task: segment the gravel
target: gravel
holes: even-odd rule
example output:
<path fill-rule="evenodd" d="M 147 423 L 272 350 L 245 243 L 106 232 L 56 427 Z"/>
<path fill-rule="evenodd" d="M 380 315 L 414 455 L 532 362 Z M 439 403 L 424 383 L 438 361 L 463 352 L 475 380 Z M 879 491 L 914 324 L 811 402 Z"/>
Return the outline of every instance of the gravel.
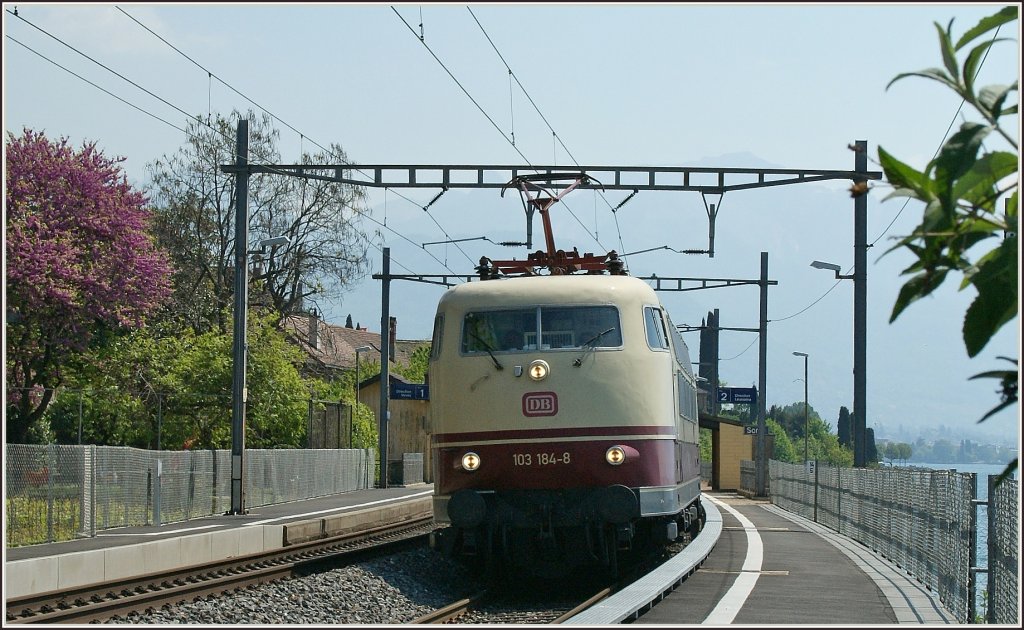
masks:
<path fill-rule="evenodd" d="M 140 624 L 404 624 L 443 605 L 472 594 L 478 584 L 464 567 L 427 548 L 421 548 L 346 567 L 256 586 L 239 592 L 112 619 L 105 623 Z"/>

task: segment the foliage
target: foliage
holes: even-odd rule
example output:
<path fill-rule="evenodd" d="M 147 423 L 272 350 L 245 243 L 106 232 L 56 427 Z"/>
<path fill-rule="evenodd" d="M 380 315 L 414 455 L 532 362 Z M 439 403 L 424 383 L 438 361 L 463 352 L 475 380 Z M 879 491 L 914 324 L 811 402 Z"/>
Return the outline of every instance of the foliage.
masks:
<path fill-rule="evenodd" d="M 82 401 L 83 442 L 156 449 L 159 422 L 161 448 L 230 448 L 232 417 L 232 335 L 215 331 L 198 334 L 188 329 L 175 334 L 157 328 L 126 335 L 85 355 L 70 378 L 68 390 L 55 402 L 50 418 L 60 442 L 77 442 L 78 404 Z M 257 310 L 248 319 L 249 356 L 247 370 L 248 403 L 246 417 L 246 448 L 304 447 L 309 392 L 297 369 L 303 359 L 299 350 L 290 345 L 275 327 L 276 316 L 262 315 Z"/>
<path fill-rule="evenodd" d="M 985 18 L 955 41 L 952 31 L 953 20 L 945 29 L 936 22 L 943 67 L 899 74 L 887 86 L 910 76 L 934 80 L 952 90 L 981 115 L 983 122 L 963 122 L 959 131 L 947 140 L 921 173 L 879 147 L 879 160 L 893 191 L 887 198 L 904 197 L 917 200 L 925 204 L 921 223 L 890 250 L 906 248 L 916 260 L 901 273 L 912 277 L 901 288 L 889 320 L 894 321 L 911 303 L 926 296 L 941 286 L 952 271 L 963 275 L 959 290 L 972 286 L 978 292 L 963 318 L 962 337 L 969 357 L 976 357 L 997 331 L 1018 315 L 1018 145 L 1015 137 L 999 123 L 1002 117 L 1018 115 L 1018 105 L 1009 101 L 1019 84 L 985 86 L 979 90 L 974 81 L 989 49 L 1000 40 L 994 37 L 969 49 L 960 66 L 957 55 L 978 38 L 1018 18 L 1018 7 L 1008 6 Z M 1018 365 L 1016 358 L 998 357 L 1013 364 L 1015 369 L 986 371 L 972 378 L 997 378 L 1000 382 L 1000 402 L 979 421 L 1017 402 Z M 983 142 L 992 136 L 1003 139 L 1013 151 L 987 150 Z M 970 249 L 995 239 L 974 261 L 968 256 Z M 1018 466 L 1015 458 L 1003 474 L 1009 474 Z"/>
<path fill-rule="evenodd" d="M 782 426 L 775 420 L 771 418 L 766 418 L 765 425 L 769 435 L 774 436 L 772 458 L 779 461 L 792 463 L 796 463 L 802 461 L 802 451 L 799 456 L 790 437 Z"/>
<path fill-rule="evenodd" d="M 428 372 L 431 349 L 429 345 L 424 345 L 417 348 L 410 356 L 408 364 L 395 363 L 392 368 L 395 373 L 399 374 L 411 382 L 421 383 L 425 382 L 427 373 Z"/>
<path fill-rule="evenodd" d="M 356 404 L 355 395 L 355 372 L 344 372 L 339 378 L 331 381 L 326 381 L 318 379 L 310 381 L 309 385 L 315 398 L 322 400 L 340 401 L 349 406 L 355 405 L 353 416 L 353 432 L 352 447 L 362 449 L 375 449 L 379 447 L 379 435 L 376 416 L 370 407 L 362 403 Z M 360 381 L 366 377 L 360 364 Z"/>
<path fill-rule="evenodd" d="M 842 446 L 839 442 L 838 437 L 825 431 L 812 432 L 811 459 L 815 459 L 821 462 L 840 467 L 853 467 L 853 453 L 851 448 Z"/>
<path fill-rule="evenodd" d="M 849 410 L 846 406 L 841 406 L 837 423 L 837 433 L 839 444 L 847 448 L 853 449 L 853 436 L 852 417 Z"/>
<path fill-rule="evenodd" d="M 235 177 L 222 173 L 220 166 L 235 163 L 237 121 L 242 115 L 236 111 L 226 118 L 218 114 L 207 125 L 195 120 L 188 123 L 186 144 L 173 156 L 166 156 L 150 164 L 152 193 L 158 220 L 158 235 L 177 263 L 174 311 L 197 332 L 230 329 L 230 320 L 225 317 L 234 295 L 235 237 Z M 303 311 L 304 301 L 314 295 L 331 297 L 365 273 L 365 239 L 356 225 L 357 205 L 364 198 L 361 189 L 347 184 L 272 174 L 257 174 L 249 178 L 249 245 L 255 251 L 263 238 L 288 237 L 289 245 L 254 254 L 250 296 L 283 316 Z M 268 115 L 260 117 L 249 111 L 249 151 L 254 163 L 281 163 L 277 147 L 279 135 Z M 334 143 L 326 152 L 313 155 L 302 153 L 300 164 L 347 163 L 345 152 Z"/>
<path fill-rule="evenodd" d="M 883 458 L 889 461 L 891 465 L 898 461 L 905 463 L 912 457 L 913 449 L 911 445 L 906 443 L 889 441 L 883 444 L 881 451 Z"/>
<path fill-rule="evenodd" d="M 712 433 L 711 429 L 703 428 L 699 428 L 699 449 L 701 462 L 712 462 Z"/>
<path fill-rule="evenodd" d="M 64 376 L 61 366 L 109 333 L 141 327 L 168 295 L 170 269 L 165 255 L 155 247 L 149 232 L 149 214 L 144 208 L 147 199 L 128 184 L 117 159 L 107 158 L 90 142 L 76 152 L 64 138 L 53 142 L 40 133 L 27 130 L 19 138 L 8 132 L 6 151 L 6 324 L 7 440 L 22 443 L 31 424 L 42 416 Z"/>
<path fill-rule="evenodd" d="M 865 463 L 870 464 L 879 462 L 879 455 L 877 449 L 877 444 L 875 440 L 874 432 L 873 428 L 869 427 L 865 429 L 865 438 L 866 442 L 865 449 Z"/>

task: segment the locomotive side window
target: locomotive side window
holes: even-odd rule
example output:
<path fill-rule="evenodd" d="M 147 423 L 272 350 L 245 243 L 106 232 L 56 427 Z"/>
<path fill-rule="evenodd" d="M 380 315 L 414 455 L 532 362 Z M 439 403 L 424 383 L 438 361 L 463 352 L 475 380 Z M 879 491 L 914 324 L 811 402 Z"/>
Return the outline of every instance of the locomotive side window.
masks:
<path fill-rule="evenodd" d="M 540 323 L 541 350 L 621 347 L 622 343 L 618 312 L 614 306 L 574 306 L 570 307 L 551 307 L 473 312 L 467 313 L 464 320 L 461 350 L 464 354 L 496 352 L 520 352 L 537 350 L 537 330 Z"/>
<path fill-rule="evenodd" d="M 444 319 L 444 315 L 438 315 L 435 319 L 432 337 L 431 355 L 430 360 L 435 360 L 440 356 Z"/>
<path fill-rule="evenodd" d="M 648 345 L 653 349 L 669 349 L 666 329 L 664 323 L 661 310 L 655 307 L 647 306 L 644 307 L 645 317 L 645 326 Z"/>

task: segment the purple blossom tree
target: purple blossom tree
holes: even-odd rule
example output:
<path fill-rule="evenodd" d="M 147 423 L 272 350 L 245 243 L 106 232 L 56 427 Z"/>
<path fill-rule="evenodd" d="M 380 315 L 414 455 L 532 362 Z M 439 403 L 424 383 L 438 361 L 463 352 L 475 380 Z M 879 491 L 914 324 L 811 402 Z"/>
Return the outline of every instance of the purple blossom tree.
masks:
<path fill-rule="evenodd" d="M 8 132 L 6 151 L 6 389 L 6 423 L 8 443 L 24 442 L 29 427 L 42 416 L 62 378 L 62 366 L 85 349 L 101 331 L 119 331 L 143 326 L 147 316 L 160 306 L 169 294 L 171 269 L 164 252 L 157 249 L 148 230 L 150 217 L 143 194 L 132 189 L 118 164 L 123 158 L 108 159 L 89 142 L 78 152 L 68 145 L 67 138 L 52 142 L 43 135 L 26 129 L 20 138 Z"/>

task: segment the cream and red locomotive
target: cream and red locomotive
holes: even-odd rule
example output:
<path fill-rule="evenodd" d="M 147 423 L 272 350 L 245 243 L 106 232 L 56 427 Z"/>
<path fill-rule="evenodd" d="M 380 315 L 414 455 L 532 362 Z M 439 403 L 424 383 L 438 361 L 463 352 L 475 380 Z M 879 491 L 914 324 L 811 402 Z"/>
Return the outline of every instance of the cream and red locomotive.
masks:
<path fill-rule="evenodd" d="M 431 545 L 453 555 L 474 557 L 482 565 L 549 576 L 592 565 L 615 571 L 622 558 L 661 547 L 685 532 L 695 534 L 702 524 L 696 383 L 686 346 L 651 286 L 623 273 L 614 252 L 605 257 L 553 251 L 531 255 L 532 261 L 482 262 L 481 280 L 448 288 L 437 305 L 429 374 L 432 402 L 435 528 Z M 536 265 L 538 260 L 547 261 L 552 274 L 494 278 L 496 272 Z"/>

